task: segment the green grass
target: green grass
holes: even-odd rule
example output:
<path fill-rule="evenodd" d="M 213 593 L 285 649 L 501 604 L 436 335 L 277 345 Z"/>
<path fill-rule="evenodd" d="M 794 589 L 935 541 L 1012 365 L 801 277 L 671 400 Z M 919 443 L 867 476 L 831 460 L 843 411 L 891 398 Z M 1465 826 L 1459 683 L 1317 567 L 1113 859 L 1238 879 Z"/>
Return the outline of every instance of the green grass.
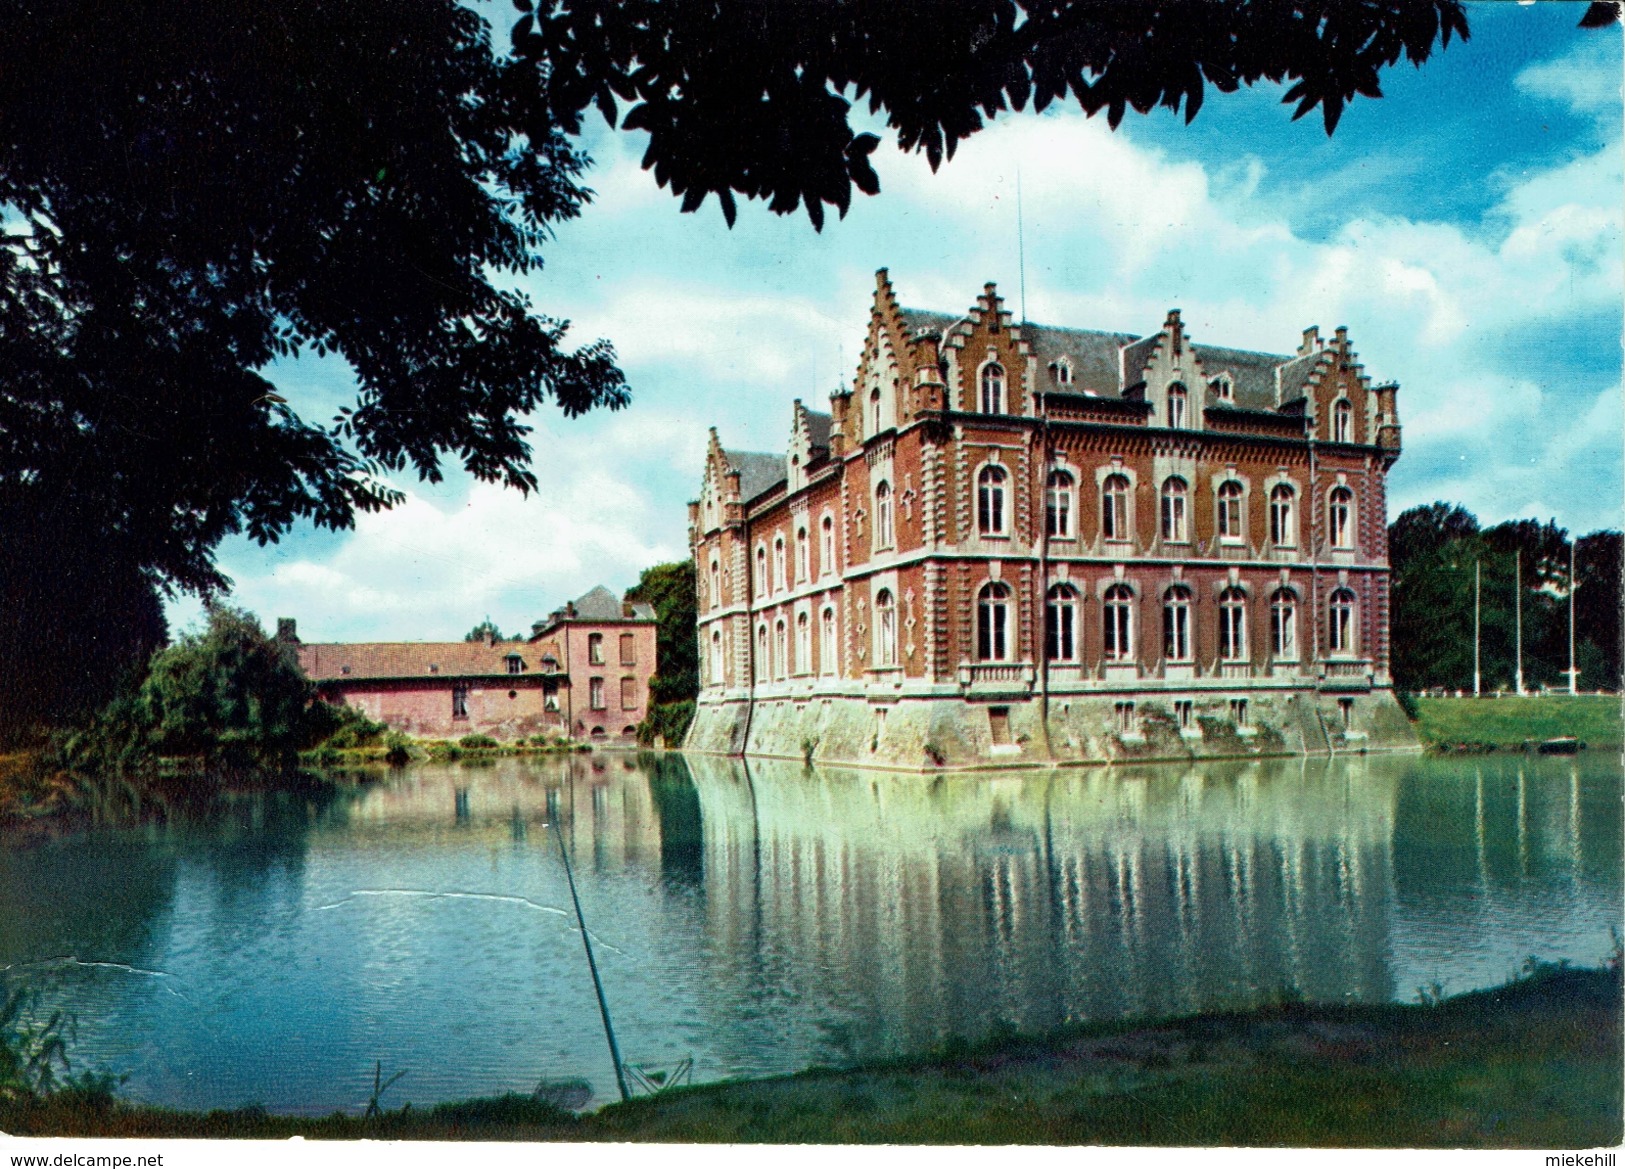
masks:
<path fill-rule="evenodd" d="M 1424 1005 L 1287 1005 L 1166 1021 L 1078 1026 L 1044 1036 L 1008 1035 L 981 1045 L 952 1044 L 938 1053 L 842 1070 L 814 1070 L 775 1079 L 694 1086 L 577 1117 L 541 1100 L 510 1096 L 362 1117 L 290 1118 L 254 1110 L 193 1114 L 125 1105 L 104 1099 L 49 1099 L 0 1112 L 0 1129 L 16 1134 L 273 1138 L 298 1134 L 318 1138 L 787 1143 L 1022 1143 L 1216 1146 L 1580 1148 L 1617 1145 L 1622 1138 L 1620 971 L 1545 967 L 1505 987 Z"/>
<path fill-rule="evenodd" d="M 1545 696 L 1518 698 L 1418 698 L 1417 734 L 1426 746 L 1476 744 L 1500 747 L 1517 747 L 1525 741 L 1573 736 L 1593 747 L 1616 747 L 1625 741 L 1619 698 L 1602 696 Z"/>

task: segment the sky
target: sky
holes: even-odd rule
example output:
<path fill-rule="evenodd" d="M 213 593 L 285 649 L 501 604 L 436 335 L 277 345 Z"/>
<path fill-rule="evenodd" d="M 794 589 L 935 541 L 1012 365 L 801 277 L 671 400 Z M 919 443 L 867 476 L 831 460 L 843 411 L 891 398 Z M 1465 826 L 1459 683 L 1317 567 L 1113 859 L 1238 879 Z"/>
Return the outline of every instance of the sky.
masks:
<path fill-rule="evenodd" d="M 1209 96 L 1193 124 L 1167 111 L 1127 116 L 1116 132 L 1071 105 L 998 118 L 937 172 L 887 139 L 874 156 L 883 189 L 816 233 L 806 218 L 746 204 L 731 231 L 713 199 L 690 215 L 640 167 L 641 137 L 594 125 L 586 135 L 595 200 L 580 219 L 559 226 L 542 271 L 520 281 L 541 313 L 570 320 L 575 341 L 611 340 L 633 391 L 630 407 L 571 420 L 549 407 L 531 418 L 539 491 L 529 495 L 472 480 L 452 467 L 438 486 L 400 477 L 407 501 L 340 534 L 303 527 L 266 549 L 240 538 L 222 544 L 218 561 L 235 583 L 231 600 L 263 618 L 295 617 L 305 641 L 457 639 L 487 616 L 510 636 L 597 584 L 624 591 L 647 565 L 686 557 L 686 502 L 697 494 L 709 426 L 733 449 L 784 450 L 793 398 L 819 410 L 857 364 L 877 269 L 887 267 L 904 305 L 962 313 L 991 279 L 1016 313 L 1036 323 L 1149 334 L 1175 306 L 1197 342 L 1290 354 L 1307 326 L 1346 327 L 1370 377 L 1398 382 L 1405 451 L 1390 476 L 1390 514 L 1439 499 L 1462 504 L 1488 524 L 1512 518 L 1552 519 L 1578 533 L 1623 526 L 1621 340 L 1625 327 L 1620 29 L 1578 30 L 1583 4 L 1469 3 L 1472 34 L 1417 69 L 1402 63 L 1383 75 L 1383 98 L 1356 100 L 1329 139 L 1317 111 L 1294 123 L 1275 86 Z M 333 357 L 281 362 L 268 373 L 306 417 L 325 420 L 354 395 L 349 368 Z M 168 608 L 173 631 L 198 623 L 197 600 L 179 597 Z"/>

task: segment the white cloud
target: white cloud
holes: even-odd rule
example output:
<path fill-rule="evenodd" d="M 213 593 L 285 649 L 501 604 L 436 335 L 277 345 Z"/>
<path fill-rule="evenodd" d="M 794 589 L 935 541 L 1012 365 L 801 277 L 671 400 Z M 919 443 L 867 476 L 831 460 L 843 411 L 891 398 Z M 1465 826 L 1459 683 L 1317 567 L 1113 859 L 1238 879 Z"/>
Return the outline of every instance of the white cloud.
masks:
<path fill-rule="evenodd" d="M 1518 74 L 1514 82 L 1519 90 L 1534 97 L 1561 102 L 1577 113 L 1618 115 L 1620 110 L 1622 73 L 1618 30 L 1611 28 L 1594 32 L 1581 40 L 1573 51 L 1559 58 L 1530 65 Z"/>

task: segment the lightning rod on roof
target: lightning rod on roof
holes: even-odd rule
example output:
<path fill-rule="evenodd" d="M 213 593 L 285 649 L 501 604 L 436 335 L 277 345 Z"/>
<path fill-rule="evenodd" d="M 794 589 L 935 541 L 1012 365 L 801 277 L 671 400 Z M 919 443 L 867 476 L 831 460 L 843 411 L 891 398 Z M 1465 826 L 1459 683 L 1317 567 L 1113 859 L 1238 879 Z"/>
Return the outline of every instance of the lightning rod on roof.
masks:
<path fill-rule="evenodd" d="M 1024 241 L 1021 174 L 1019 159 L 1016 164 L 1016 200 L 1018 223 L 1018 267 L 1021 322 L 1023 326 L 1027 323 L 1027 309 L 1025 291 Z"/>

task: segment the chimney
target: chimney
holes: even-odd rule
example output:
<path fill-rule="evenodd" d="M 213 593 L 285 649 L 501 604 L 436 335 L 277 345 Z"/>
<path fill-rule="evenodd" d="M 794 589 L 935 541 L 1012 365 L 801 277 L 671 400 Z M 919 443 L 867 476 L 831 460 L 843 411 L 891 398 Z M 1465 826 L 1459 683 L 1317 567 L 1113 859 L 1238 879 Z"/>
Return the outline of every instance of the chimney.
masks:
<path fill-rule="evenodd" d="M 1321 345 L 1318 326 L 1311 326 L 1302 331 L 1302 342 L 1297 352 L 1298 357 L 1309 355 L 1317 351 Z"/>
<path fill-rule="evenodd" d="M 277 624 L 276 641 L 298 645 L 299 640 L 296 627 L 296 619 L 288 618 L 277 618 Z"/>

